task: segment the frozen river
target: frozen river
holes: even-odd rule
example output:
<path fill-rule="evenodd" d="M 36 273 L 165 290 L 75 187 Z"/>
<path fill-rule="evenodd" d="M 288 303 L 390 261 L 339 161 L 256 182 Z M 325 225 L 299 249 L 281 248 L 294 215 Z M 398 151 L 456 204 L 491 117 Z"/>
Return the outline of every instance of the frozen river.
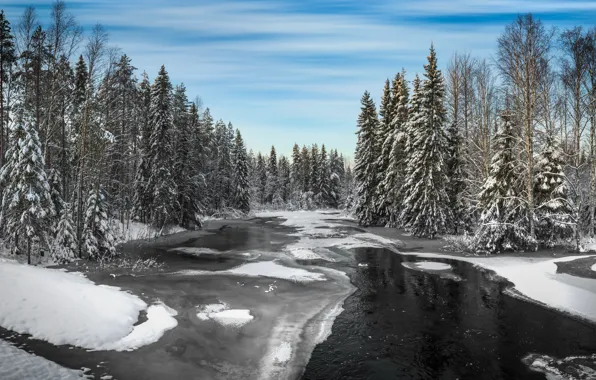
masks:
<path fill-rule="evenodd" d="M 561 358 L 596 353 L 596 329 L 594 325 L 504 294 L 507 283 L 468 263 L 446 259 L 425 259 L 397 254 L 398 243 L 366 233 L 336 214 L 295 213 L 286 221 L 266 215 L 247 221 L 220 221 L 208 223 L 206 231 L 185 233 L 153 242 L 132 242 L 122 248 L 132 258 L 154 258 L 164 265 L 160 270 L 136 273 L 115 269 L 88 274 L 91 280 L 136 294 L 148 303 L 162 302 L 176 311 L 177 326 L 167 332 L 155 343 L 128 352 L 90 351 L 66 345 L 61 346 L 0 330 L 1 337 L 53 362 L 72 369 L 89 368 L 86 372 L 89 378 L 126 380 L 149 379 L 463 379 L 546 379 L 545 374 L 529 370 L 528 354 Z M 584 362 L 579 368 L 589 371 Z"/>

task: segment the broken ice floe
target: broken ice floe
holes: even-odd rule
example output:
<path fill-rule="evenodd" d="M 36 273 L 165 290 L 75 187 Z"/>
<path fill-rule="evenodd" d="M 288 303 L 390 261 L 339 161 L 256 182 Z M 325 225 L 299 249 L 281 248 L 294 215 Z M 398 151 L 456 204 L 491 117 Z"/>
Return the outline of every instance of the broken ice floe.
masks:
<path fill-rule="evenodd" d="M 532 370 L 544 373 L 549 380 L 581 380 L 596 379 L 596 354 L 589 356 L 572 356 L 561 359 L 554 358 L 547 355 L 533 354 L 528 354 L 522 361 Z"/>
<path fill-rule="evenodd" d="M 249 310 L 243 309 L 229 309 L 228 305 L 224 303 L 216 304 L 203 305 L 200 309 L 201 311 L 196 315 L 199 319 L 204 321 L 208 320 L 212 320 L 224 326 L 235 327 L 241 327 L 251 322 L 255 317 L 251 315 Z"/>

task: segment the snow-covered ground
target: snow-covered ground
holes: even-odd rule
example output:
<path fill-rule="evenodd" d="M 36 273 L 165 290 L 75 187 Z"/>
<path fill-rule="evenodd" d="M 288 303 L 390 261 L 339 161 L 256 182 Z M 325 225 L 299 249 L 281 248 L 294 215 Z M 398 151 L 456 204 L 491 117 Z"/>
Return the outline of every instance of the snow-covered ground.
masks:
<path fill-rule="evenodd" d="M 67 272 L 60 270 L 29 266 L 3 260 L 0 264 L 0 326 L 19 333 L 29 334 L 38 339 L 45 340 L 56 345 L 68 344 L 94 350 L 131 350 L 156 341 L 168 330 L 176 326 L 175 311 L 162 304 L 153 305 L 148 308 L 146 303 L 138 297 L 114 287 L 95 284 L 80 274 Z M 134 327 L 141 310 L 147 310 L 147 321 Z"/>
<path fill-rule="evenodd" d="M 42 379 L 46 380 L 80 380 L 85 378 L 84 371 L 67 369 L 53 362 L 29 353 L 14 346 L 0 339 L 0 379 L 5 380 L 38 380 Z"/>
<path fill-rule="evenodd" d="M 594 264 L 591 268 L 592 271 L 596 271 L 596 264 Z"/>
<path fill-rule="evenodd" d="M 160 236 L 178 233 L 186 231 L 184 228 L 177 226 L 173 226 L 169 227 L 165 230 L 158 230 L 147 224 L 132 221 L 123 223 L 115 219 L 112 222 L 112 227 L 120 241 L 124 242 L 126 241 L 150 239 Z"/>

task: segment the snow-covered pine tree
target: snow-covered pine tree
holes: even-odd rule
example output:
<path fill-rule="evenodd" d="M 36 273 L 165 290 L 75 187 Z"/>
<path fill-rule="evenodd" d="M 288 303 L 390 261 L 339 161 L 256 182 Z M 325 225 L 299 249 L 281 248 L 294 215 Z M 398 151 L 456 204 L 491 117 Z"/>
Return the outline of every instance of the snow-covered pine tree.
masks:
<path fill-rule="evenodd" d="M 52 200 L 50 185 L 45 172 L 45 161 L 41 149 L 41 145 L 36 131 L 31 123 L 23 122 L 23 118 L 19 115 L 11 130 L 11 140 L 13 144 L 7 152 L 7 162 L 0 172 L 0 182 L 3 186 L 2 213 L 0 218 L 6 242 L 12 246 L 15 253 L 19 253 L 23 250 L 27 251 L 28 263 L 31 264 L 31 254 L 32 244 L 42 248 L 48 248 L 49 238 L 53 232 L 55 212 Z"/>
<path fill-rule="evenodd" d="M 355 160 L 354 175 L 356 183 L 358 200 L 355 212 L 360 224 L 365 226 L 377 224 L 377 218 L 375 210 L 378 173 L 376 167 L 376 160 L 378 156 L 376 139 L 379 122 L 375 105 L 368 91 L 365 92 L 361 100 L 361 112 L 358 119 L 358 138 L 355 155 Z"/>
<path fill-rule="evenodd" d="M 266 194 L 267 182 L 267 167 L 265 159 L 259 151 L 258 155 L 257 153 L 256 166 L 257 192 L 256 190 L 257 197 L 257 201 L 260 205 L 265 204 L 266 198 L 267 192 Z"/>
<path fill-rule="evenodd" d="M 196 110 L 191 113 L 188 109 L 188 101 L 185 86 L 181 84 L 176 87 L 174 95 L 173 117 L 176 139 L 174 166 L 174 179 L 177 185 L 178 201 L 178 217 L 179 225 L 187 229 L 194 229 L 202 225 L 198 217 L 199 207 L 196 198 L 199 190 L 198 185 L 198 180 L 193 160 L 192 144 L 194 143 L 196 128 L 193 129 L 192 118 L 196 118 Z"/>
<path fill-rule="evenodd" d="M 316 182 L 315 199 L 316 204 L 320 207 L 328 207 L 331 202 L 331 184 L 330 186 L 331 177 L 329 165 L 329 162 L 325 145 L 323 143 L 318 161 L 318 177 Z"/>
<path fill-rule="evenodd" d="M 272 145 L 268 161 L 267 170 L 266 193 L 266 197 L 265 202 L 269 204 L 273 203 L 274 199 L 279 196 L 279 183 L 277 163 L 277 156 L 276 151 L 274 146 Z"/>
<path fill-rule="evenodd" d="M 84 227 L 82 238 L 82 243 L 84 252 L 90 260 L 106 260 L 118 254 L 115 248 L 115 239 L 111 230 L 105 197 L 99 186 L 96 186 L 89 191 L 86 207 Z"/>
<path fill-rule="evenodd" d="M 139 90 L 140 94 L 138 107 L 140 115 L 141 123 L 138 160 L 136 168 L 134 183 L 133 207 L 132 214 L 133 219 L 145 223 L 149 221 L 150 209 L 152 201 L 152 195 L 148 187 L 148 183 L 150 175 L 151 128 L 150 119 L 151 93 L 151 87 L 148 76 L 144 71 L 142 80 L 139 86 Z"/>
<path fill-rule="evenodd" d="M 456 234 L 460 234 L 470 229 L 472 225 L 472 216 L 471 207 L 467 198 L 467 185 L 465 168 L 464 153 L 465 145 L 460 131 L 460 127 L 457 119 L 457 115 L 453 115 L 447 129 L 448 153 L 446 157 L 447 177 L 448 175 L 447 191 L 449 199 L 448 204 L 452 218 L 449 224 L 452 231 Z"/>
<path fill-rule="evenodd" d="M 78 246 L 74 224 L 72 217 L 72 210 L 70 204 L 65 204 L 62 210 L 61 216 L 56 229 L 57 231 L 51 247 L 51 257 L 54 262 L 60 264 L 71 262 L 77 258 Z"/>
<path fill-rule="evenodd" d="M 330 177 L 329 188 L 329 207 L 334 208 L 339 208 L 341 194 L 342 178 L 344 174 L 343 171 L 343 160 L 340 160 L 337 150 L 332 150 L 330 156 L 330 172 L 329 179 Z"/>
<path fill-rule="evenodd" d="M 236 135 L 234 149 L 234 178 L 233 182 L 234 198 L 233 207 L 245 213 L 250 212 L 250 192 L 249 169 L 245 145 L 239 130 L 236 130 Z"/>
<path fill-rule="evenodd" d="M 290 177 L 291 181 L 290 188 L 290 196 L 292 204 L 295 205 L 299 203 L 300 198 L 303 188 L 303 182 L 304 180 L 302 176 L 303 174 L 302 161 L 300 151 L 300 147 L 295 143 L 293 147 L 292 154 L 292 160 L 290 170 Z"/>
<path fill-rule="evenodd" d="M 447 153 L 447 143 L 443 128 L 445 120 L 445 109 L 443 104 L 444 84 L 441 72 L 437 67 L 436 52 L 431 44 L 428 62 L 425 66 L 425 79 L 422 85 L 419 101 L 420 105 L 418 112 L 411 114 L 412 126 L 409 131 L 411 141 L 408 173 L 404 183 L 405 189 L 404 208 L 401 214 L 401 219 L 404 225 L 410 229 L 414 236 L 420 237 L 433 238 L 447 231 L 447 222 L 450 218 L 450 211 L 448 207 L 448 197 L 446 191 L 446 186 L 448 179 L 445 172 L 445 160 Z"/>
<path fill-rule="evenodd" d="M 279 189 L 280 187 L 279 193 L 284 206 L 286 205 L 290 198 L 291 190 L 291 174 L 290 163 L 286 156 L 280 156 L 278 163 L 278 167 Z"/>
<path fill-rule="evenodd" d="M 214 121 L 209 108 L 206 108 L 202 114 L 200 121 L 199 135 L 197 137 L 201 144 L 195 146 L 197 158 L 200 164 L 199 170 L 205 180 L 205 187 L 202 202 L 204 210 L 208 212 L 216 212 L 216 201 L 214 193 L 214 188 L 217 183 L 217 170 L 215 157 L 217 150 L 216 136 L 214 130 Z"/>
<path fill-rule="evenodd" d="M 301 192 L 305 193 L 310 191 L 312 183 L 311 172 L 311 158 L 310 153 L 307 147 L 304 144 L 300 153 L 301 170 L 302 186 Z"/>
<path fill-rule="evenodd" d="M 6 149 L 6 131 L 8 127 L 9 106 L 7 97 L 6 95 L 8 87 L 9 73 L 11 73 L 13 65 L 16 60 L 14 35 L 11 32 L 10 23 L 6 18 L 3 10 L 0 10 L 0 165 L 4 164 L 4 161 Z"/>
<path fill-rule="evenodd" d="M 494 138 L 493 147 L 494 155 L 491 161 L 489 175 L 485 182 L 479 195 L 480 223 L 475 235 L 474 241 L 475 249 L 481 252 L 498 253 L 507 250 L 515 251 L 522 250 L 536 245 L 527 230 L 527 206 L 521 195 L 524 177 L 520 175 L 522 169 L 516 149 L 519 137 L 515 134 L 514 117 L 508 113 L 502 113 L 501 118 L 501 127 L 498 133 Z"/>
<path fill-rule="evenodd" d="M 174 212 L 178 209 L 177 198 L 177 187 L 172 172 L 174 155 L 173 146 L 172 86 L 164 66 L 162 66 L 151 90 L 150 120 L 151 130 L 149 158 L 150 158 L 150 177 L 148 183 L 148 190 L 152 196 L 151 217 L 151 224 L 159 230 L 168 224 L 177 222 L 177 216 Z"/>
<path fill-rule="evenodd" d="M 48 182 L 50 186 L 50 192 L 54 210 L 57 218 L 61 217 L 64 206 L 64 201 L 61 196 L 62 184 L 61 178 L 58 169 L 52 168 L 47 170 Z M 53 224 L 56 225 L 58 221 L 57 219 Z"/>
<path fill-rule="evenodd" d="M 554 135 L 551 131 L 546 136 L 543 148 L 536 158 L 535 163 L 534 192 L 536 208 L 536 238 L 547 246 L 552 247 L 560 239 L 567 239 L 573 236 L 575 224 L 573 219 L 574 209 L 568 196 L 569 191 L 567 179 L 563 170 L 565 164 L 563 153 Z"/>
<path fill-rule="evenodd" d="M 406 159 L 405 155 L 406 137 L 407 137 L 406 130 L 408 118 L 408 104 L 409 98 L 407 82 L 405 78 L 405 72 L 403 69 L 401 74 L 397 74 L 392 84 L 392 95 L 393 135 L 389 161 L 387 170 L 383 179 L 383 188 L 386 189 L 386 202 L 389 206 L 389 215 L 388 226 L 395 227 L 399 224 L 399 217 L 402 205 L 400 196 L 402 183 L 404 179 L 406 170 Z"/>
<path fill-rule="evenodd" d="M 379 178 L 377 185 L 375 200 L 375 209 L 378 219 L 378 223 L 384 225 L 389 221 L 390 210 L 391 206 L 390 195 L 391 189 L 386 187 L 389 183 L 385 180 L 388 173 L 389 166 L 395 134 L 395 129 L 392 105 L 393 103 L 390 83 L 389 79 L 386 79 L 379 108 L 379 113 L 380 121 L 376 139 L 377 139 L 377 149 L 378 154 L 376 165 Z"/>

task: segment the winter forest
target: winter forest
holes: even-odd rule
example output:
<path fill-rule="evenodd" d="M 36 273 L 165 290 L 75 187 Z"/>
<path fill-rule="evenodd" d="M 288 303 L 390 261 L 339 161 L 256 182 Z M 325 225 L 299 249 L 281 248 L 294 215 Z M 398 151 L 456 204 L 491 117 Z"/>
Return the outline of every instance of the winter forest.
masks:
<path fill-rule="evenodd" d="M 443 71 L 439 70 L 437 54 L 432 46 L 421 78 L 417 75 L 409 83 L 404 71 L 385 83 L 378 112 L 369 92 L 365 92 L 362 99 L 354 173 L 357 184 L 357 217 L 362 225 L 382 225 L 405 228 L 415 236 L 429 238 L 450 234 L 463 236 L 446 238 L 461 250 L 489 253 L 532 250 L 562 245 L 581 250 L 582 238 L 593 238 L 596 200 L 596 29 L 585 30 L 580 27 L 564 30 L 551 29 L 531 14 L 520 15 L 504 29 L 497 42 L 497 50 L 490 59 L 478 59 L 470 54 L 454 53 Z"/>
<path fill-rule="evenodd" d="M 99 24 L 89 31 L 83 31 L 62 0 L 52 4 L 49 25 L 41 25 L 36 10 L 29 6 L 19 20 L 9 20 L 0 12 L 0 186 L 2 193 L 0 227 L 5 246 L 16 254 L 37 255 L 49 253 L 54 262 L 63 263 L 76 258 L 105 259 L 117 254 L 115 247 L 119 227 L 135 221 L 149 224 L 159 231 L 178 225 L 189 230 L 201 227 L 201 216 L 238 216 L 260 207 L 292 208 L 337 207 L 347 195 L 340 190 L 350 187 L 351 173 L 344 171 L 344 158 L 335 150 L 327 151 L 325 146 L 294 147 L 292 159 L 277 155 L 274 146 L 267 154 L 248 152 L 240 131 L 222 120 L 216 121 L 198 97 L 190 102 L 183 84 L 173 85 L 163 65 L 152 82 L 145 71 L 140 76 L 127 55 L 109 43 L 107 31 Z"/>

